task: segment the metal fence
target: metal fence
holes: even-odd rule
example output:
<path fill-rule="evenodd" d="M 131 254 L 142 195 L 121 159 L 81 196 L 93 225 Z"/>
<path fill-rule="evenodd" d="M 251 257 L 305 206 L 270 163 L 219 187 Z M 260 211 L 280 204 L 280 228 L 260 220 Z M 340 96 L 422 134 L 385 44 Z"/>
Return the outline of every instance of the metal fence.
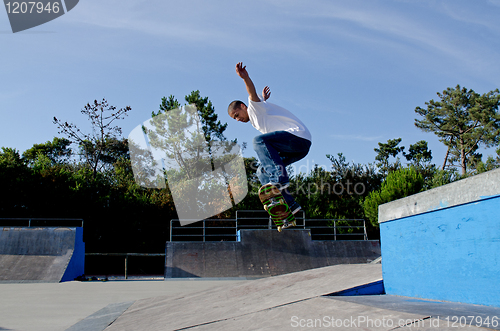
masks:
<path fill-rule="evenodd" d="M 237 241 L 238 231 L 246 229 L 277 229 L 265 210 L 258 211 L 236 211 L 236 219 L 207 219 L 183 226 L 181 226 L 179 220 L 170 220 L 170 241 Z M 296 215 L 297 229 L 310 229 L 312 240 L 368 240 L 365 221 L 361 219 L 340 220 L 328 219 L 307 219 L 302 211 Z M 84 219 L 58 218 L 0 218 L 0 226 L 23 227 L 83 227 Z M 165 253 L 85 253 L 86 257 L 123 258 L 123 270 L 126 280 L 129 276 L 129 258 L 140 259 L 165 257 Z M 163 262 L 159 269 L 163 268 Z"/>
<path fill-rule="evenodd" d="M 184 220 L 187 225 L 182 226 L 179 220 L 173 219 L 170 222 L 170 241 L 237 241 L 238 231 L 246 229 L 276 229 L 275 225 L 269 216 L 266 211 L 237 211 L 236 215 L 236 219 L 208 219 L 190 223 L 190 220 Z M 306 219 L 302 210 L 296 217 L 296 225 L 295 229 L 310 229 L 312 240 L 368 240 L 365 220 L 361 219 Z"/>
<path fill-rule="evenodd" d="M 85 256 L 90 256 L 111 257 L 120 257 L 124 258 L 124 278 L 128 280 L 129 272 L 129 257 L 165 257 L 165 253 L 86 253 Z"/>
<path fill-rule="evenodd" d="M 0 218 L 0 226 L 11 227 L 84 227 L 84 220 L 76 218 Z"/>

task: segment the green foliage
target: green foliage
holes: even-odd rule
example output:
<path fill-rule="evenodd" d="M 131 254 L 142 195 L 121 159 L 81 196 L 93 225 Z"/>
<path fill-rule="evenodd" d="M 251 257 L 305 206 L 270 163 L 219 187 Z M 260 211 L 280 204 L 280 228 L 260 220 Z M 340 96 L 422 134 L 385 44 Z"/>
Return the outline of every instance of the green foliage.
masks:
<path fill-rule="evenodd" d="M 115 121 L 123 118 L 131 107 L 117 109 L 104 101 L 85 105 L 82 112 L 91 122 L 92 132 L 84 133 L 76 125 L 53 119 L 65 137 L 34 145 L 21 155 L 17 150 L 3 147 L 0 151 L 0 184 L 2 188 L 0 202 L 0 214 L 4 217 L 60 217 L 85 219 L 85 240 L 89 252 L 114 252 L 127 251 L 162 252 L 169 230 L 169 220 L 177 218 L 171 192 L 168 187 L 160 189 L 152 185 L 146 187 L 133 174 L 129 151 L 135 147 L 121 137 L 121 131 Z M 347 162 L 343 154 L 327 155 L 331 168 L 315 167 L 308 173 L 291 174 L 289 190 L 304 209 L 307 218 L 334 219 L 358 219 L 366 216 L 370 221 L 368 226 L 369 238 L 378 236 L 378 206 L 383 203 L 464 178 L 453 166 L 440 171 L 431 161 L 432 155 L 426 141 L 419 141 L 409 146 L 408 152 L 401 144 L 402 138 L 377 144 L 376 166 Z M 439 102 L 429 101 L 427 110 L 416 108 L 424 118 L 416 125 L 424 130 L 434 132 L 449 148 L 448 164 L 462 164 L 465 156 L 466 176 L 500 167 L 500 148 L 483 163 L 477 151 L 478 146 L 490 146 L 498 144 L 500 123 L 497 116 L 499 94 L 498 89 L 482 96 L 458 87 L 438 94 L 443 99 Z M 169 123 L 170 136 L 162 136 L 161 128 L 157 128 L 157 141 L 152 136 L 151 144 L 162 144 L 160 139 L 169 139 L 168 145 L 183 143 L 193 151 L 193 158 L 180 164 L 179 173 L 168 173 L 169 178 L 182 175 L 193 167 L 200 170 L 196 153 L 208 151 L 196 148 L 198 143 L 207 141 L 216 145 L 209 144 L 210 164 L 227 163 L 227 153 L 217 153 L 217 148 L 231 147 L 231 142 L 223 135 L 227 126 L 219 121 L 211 102 L 196 90 L 185 97 L 186 103 L 195 105 L 200 118 L 196 121 L 180 111 Z M 256 158 L 244 158 L 248 189 L 248 195 L 236 206 L 215 217 L 222 218 L 234 218 L 237 210 L 258 210 L 263 208 L 257 194 L 261 184 L 256 175 Z M 152 112 L 152 118 L 167 112 L 175 112 L 182 106 L 173 96 L 162 99 L 158 112 Z M 194 125 L 202 131 L 198 134 L 182 136 L 185 125 Z M 207 179 L 204 189 L 217 195 L 221 188 Z M 152 153 L 148 151 L 137 162 L 150 162 Z M 81 159 L 74 158 L 73 145 Z M 400 161 L 401 154 L 405 159 L 405 165 Z"/>
<path fill-rule="evenodd" d="M 68 139 L 55 137 L 52 141 L 48 141 L 42 144 L 34 144 L 33 147 L 25 151 L 22 155 L 23 159 L 27 160 L 29 164 L 35 161 L 41 155 L 45 156 L 51 164 L 66 163 L 68 162 L 70 157 L 71 157 L 72 151 L 70 147 L 71 143 Z"/>
<path fill-rule="evenodd" d="M 247 183 L 239 183 L 244 180 L 243 176 L 233 176 L 228 174 L 238 173 L 237 165 L 229 161 L 239 156 L 239 148 L 234 148 L 235 142 L 229 142 L 224 135 L 227 125 L 222 125 L 218 119 L 211 102 L 206 98 L 201 97 L 199 91 L 194 91 L 184 99 L 189 103 L 183 106 L 171 95 L 168 99 L 164 97 L 158 112 L 152 114 L 153 118 L 148 125 L 143 127 L 143 131 L 147 136 L 151 147 L 164 153 L 163 161 L 166 169 L 166 176 L 171 190 L 180 201 L 191 201 L 185 208 L 193 208 L 193 212 L 203 211 L 210 214 L 227 206 L 226 192 L 230 191 L 234 199 L 240 200 L 245 192 L 239 189 Z M 206 197 L 212 197 L 210 202 L 193 199 L 194 192 L 203 191 Z M 218 201 L 215 197 L 221 197 Z M 225 165 L 222 169 L 221 165 Z"/>
<path fill-rule="evenodd" d="M 20 152 L 15 149 L 11 148 L 2 147 L 2 152 L 0 152 L 0 165 L 5 168 L 14 168 L 23 167 L 26 165 L 25 164 L 21 157 L 19 153 Z"/>
<path fill-rule="evenodd" d="M 80 112 L 87 117 L 91 124 L 92 132 L 85 133 L 75 124 L 62 121 L 54 117 L 52 122 L 58 126 L 60 134 L 64 134 L 68 139 L 67 140 L 79 146 L 81 159 L 85 162 L 91 170 L 94 177 L 98 175 L 98 172 L 111 170 L 113 164 L 119 157 L 128 153 L 128 148 L 125 139 L 119 139 L 122 132 L 121 128 L 115 124 L 115 121 L 125 118 L 131 109 L 129 106 L 119 109 L 111 105 L 104 99 L 101 101 L 94 100 L 92 104 L 88 103 Z"/>
<path fill-rule="evenodd" d="M 486 162 L 483 163 L 482 161 L 477 162 L 476 167 L 476 169 L 477 173 L 481 173 L 495 169 L 500 167 L 500 148 L 497 148 L 495 156 L 489 156 L 486 161 Z"/>
<path fill-rule="evenodd" d="M 198 91 L 193 91 L 188 95 L 184 96 L 188 106 L 189 105 L 194 105 L 201 119 L 201 128 L 204 134 L 205 141 L 209 142 L 213 140 L 220 141 L 224 141 L 228 139 L 224 136 L 224 132 L 227 128 L 227 124 L 221 124 L 220 120 L 219 120 L 211 101 L 206 97 L 201 97 L 199 89 Z M 172 95 L 167 98 L 163 96 L 159 111 L 152 113 L 152 117 L 157 116 L 181 107 L 181 105 L 177 99 Z"/>
<path fill-rule="evenodd" d="M 395 158 L 399 153 L 404 151 L 404 147 L 398 147 L 398 146 L 402 139 L 398 138 L 396 139 L 390 139 L 385 143 L 378 143 L 379 147 L 374 149 L 377 154 L 375 159 L 379 162 L 375 165 L 377 165 L 383 174 L 387 174 L 392 171 L 399 169 L 401 166 L 399 158 L 398 157 L 394 163 L 390 163 L 389 160 L 391 156 Z"/>
<path fill-rule="evenodd" d="M 410 145 L 408 153 L 403 153 L 408 162 L 408 166 L 413 168 L 420 174 L 421 174 L 424 180 L 424 189 L 429 189 L 431 184 L 429 184 L 435 174 L 437 170 L 435 165 L 431 164 L 432 158 L 432 152 L 428 149 L 428 145 L 427 141 L 421 140 L 414 144 Z"/>
<path fill-rule="evenodd" d="M 115 162 L 122 157 L 128 157 L 129 149 L 127 140 L 123 138 L 119 139 L 116 137 L 108 137 L 102 140 L 98 139 L 94 141 L 90 140 L 85 140 L 80 143 L 80 147 L 81 155 L 83 155 L 90 167 L 96 173 L 96 169 L 102 172 L 106 172 L 112 170 Z"/>
<path fill-rule="evenodd" d="M 469 161 L 481 146 L 490 147 L 498 144 L 500 137 L 500 115 L 497 111 L 500 104 L 500 93 L 498 89 L 481 95 L 472 90 L 468 90 L 457 85 L 456 88 L 448 88 L 442 93 L 438 93 L 439 101 L 429 100 L 426 104 L 427 108 L 416 107 L 415 112 L 424 118 L 415 120 L 415 125 L 424 131 L 435 133 L 448 149 L 442 169 L 449 165 L 461 167 L 462 175 L 467 175 L 467 169 L 471 165 Z"/>
<path fill-rule="evenodd" d="M 423 176 L 412 167 L 402 168 L 390 173 L 383 182 L 380 189 L 375 191 L 370 192 L 370 193 L 364 201 L 364 214 L 369 219 L 373 226 L 378 226 L 378 206 L 382 204 L 420 192 L 424 184 Z"/>
<path fill-rule="evenodd" d="M 195 91 L 192 91 L 191 94 L 186 96 L 185 99 L 187 103 L 195 105 L 201 118 L 202 125 L 202 129 L 204 133 L 206 142 L 209 142 L 213 140 L 222 141 L 228 140 L 225 138 L 224 133 L 227 127 L 227 124 L 221 124 L 220 120 L 218 120 L 218 115 L 216 114 L 211 101 L 209 101 L 208 97 L 202 98 L 199 90 Z"/>
<path fill-rule="evenodd" d="M 168 169 L 167 176 L 171 181 L 180 178 L 194 179 L 211 170 L 210 154 L 204 137 L 199 128 L 201 124 L 200 118 L 197 114 L 197 109 L 190 105 L 184 107 L 168 110 L 165 114 L 153 116 L 152 122 L 154 130 L 144 128 L 152 147 L 162 150 L 166 154 L 165 162 Z M 168 125 L 164 125 L 166 121 Z"/>
<path fill-rule="evenodd" d="M 14 149 L 2 147 L 0 154 L 0 185 L 1 189 L 0 204 L 0 214 L 3 217 L 9 217 L 17 212 L 22 213 L 26 208 L 25 202 L 27 194 L 31 185 L 30 170 L 22 159 L 18 151 Z"/>
<path fill-rule="evenodd" d="M 463 178 L 458 172 L 458 170 L 454 168 L 449 168 L 451 169 L 446 169 L 444 170 L 440 169 L 436 170 L 431 178 L 426 181 L 426 185 L 428 189 L 430 189 L 445 185 L 461 179 Z"/>
<path fill-rule="evenodd" d="M 244 162 L 247 179 L 247 194 L 244 199 L 232 208 L 220 214 L 215 216 L 216 218 L 223 219 L 227 218 L 232 219 L 236 218 L 236 210 L 262 210 L 262 204 L 258 196 L 258 191 L 261 185 L 256 173 L 258 167 L 257 160 L 254 156 L 250 158 L 243 158 Z M 238 185 L 233 185 L 237 187 L 242 184 L 238 183 Z"/>
<path fill-rule="evenodd" d="M 423 176 L 425 182 L 424 187 L 425 189 L 429 188 L 430 182 L 436 171 L 436 166 L 431 164 L 432 158 L 432 152 L 428 149 L 428 145 L 427 141 L 422 140 L 410 145 L 408 152 L 404 152 L 405 146 L 398 146 L 402 140 L 400 137 L 396 139 L 389 139 L 387 143 L 378 143 L 379 147 L 374 149 L 377 153 L 376 159 L 379 172 L 385 178 L 389 173 L 400 170 L 403 166 L 397 154 L 401 153 L 405 157 L 408 167 L 412 167 Z M 391 163 L 389 159 L 391 156 L 396 159 Z"/>
<path fill-rule="evenodd" d="M 416 167 L 420 167 L 420 168 L 424 167 L 430 163 L 432 159 L 432 152 L 428 149 L 428 145 L 427 141 L 422 140 L 410 146 L 408 153 L 403 153 L 408 162 L 412 165 Z"/>
<path fill-rule="evenodd" d="M 302 207 L 308 219 L 312 219 L 316 218 L 323 219 L 358 219 L 363 217 L 363 210 L 362 203 L 365 196 L 372 190 L 379 187 L 381 182 L 382 176 L 375 172 L 375 168 L 371 165 L 367 165 L 357 164 L 353 162 L 347 162 L 343 154 L 339 152 L 338 156 L 326 155 L 331 162 L 331 170 L 316 166 L 307 174 L 300 173 L 295 175 L 291 178 L 291 184 L 288 191 L 294 196 L 296 200 Z M 372 238 L 378 235 L 373 233 Z"/>

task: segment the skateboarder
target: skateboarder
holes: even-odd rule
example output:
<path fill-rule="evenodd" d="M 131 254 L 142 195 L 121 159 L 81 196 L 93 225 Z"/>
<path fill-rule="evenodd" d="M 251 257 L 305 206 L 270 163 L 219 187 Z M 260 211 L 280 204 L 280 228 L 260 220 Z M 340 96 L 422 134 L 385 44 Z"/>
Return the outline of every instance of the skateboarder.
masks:
<path fill-rule="evenodd" d="M 262 99 L 257 93 L 254 85 L 245 67 L 241 62 L 236 65 L 236 72 L 243 80 L 249 95 L 248 106 L 241 101 L 233 101 L 228 108 L 228 115 L 238 121 L 246 123 L 250 121 L 251 125 L 262 133 L 254 138 L 253 145 L 260 162 L 256 173 L 262 185 L 271 184 L 279 188 L 292 213 L 296 214 L 301 208 L 286 189 L 289 185 L 289 178 L 286 171 L 287 166 L 303 158 L 308 154 L 311 144 L 311 134 L 305 125 L 294 115 L 289 111 L 277 105 L 267 102 L 271 93 L 268 85 L 262 90 Z"/>

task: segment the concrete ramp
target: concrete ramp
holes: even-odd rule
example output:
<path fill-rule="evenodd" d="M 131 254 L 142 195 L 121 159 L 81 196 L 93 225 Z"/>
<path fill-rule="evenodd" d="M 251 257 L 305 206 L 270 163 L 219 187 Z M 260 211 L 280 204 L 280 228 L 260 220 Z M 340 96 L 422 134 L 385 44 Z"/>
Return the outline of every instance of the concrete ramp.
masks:
<path fill-rule="evenodd" d="M 275 325 L 280 325 L 286 329 L 290 328 L 293 316 L 304 316 L 308 310 L 311 316 L 315 316 L 320 308 L 326 316 L 334 312 L 323 303 L 332 301 L 322 296 L 367 284 L 380 281 L 382 277 L 381 264 L 357 264 L 355 265 L 339 265 L 310 270 L 246 282 L 242 284 L 220 287 L 196 293 L 179 296 L 160 297 L 136 301 L 127 311 L 105 330 L 109 331 L 144 330 L 178 330 L 182 329 L 211 330 L 233 330 L 242 329 L 246 330 L 277 329 Z"/>
<path fill-rule="evenodd" d="M 263 277 L 280 275 L 305 270 L 340 264 L 353 264 L 370 262 L 381 256 L 379 241 L 312 241 L 309 230 L 287 229 L 280 233 L 275 230 L 241 230 L 239 242 L 166 242 L 166 257 L 165 278 L 223 277 Z"/>
<path fill-rule="evenodd" d="M 21 228 L 7 227 L 0 227 L 0 282 L 55 282 L 70 281 L 79 276 L 84 274 L 84 267 L 85 249 L 83 241 L 83 228 L 35 228 L 25 227 Z"/>

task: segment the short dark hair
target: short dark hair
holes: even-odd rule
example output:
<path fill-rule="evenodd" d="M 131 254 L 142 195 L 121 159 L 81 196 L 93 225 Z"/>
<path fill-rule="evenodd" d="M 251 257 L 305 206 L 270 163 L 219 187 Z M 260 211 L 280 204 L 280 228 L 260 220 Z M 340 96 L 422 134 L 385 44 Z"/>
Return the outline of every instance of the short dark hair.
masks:
<path fill-rule="evenodd" d="M 228 114 L 230 114 L 235 110 L 241 107 L 241 105 L 245 105 L 242 101 L 236 100 L 232 102 L 231 102 L 228 107 Z"/>

